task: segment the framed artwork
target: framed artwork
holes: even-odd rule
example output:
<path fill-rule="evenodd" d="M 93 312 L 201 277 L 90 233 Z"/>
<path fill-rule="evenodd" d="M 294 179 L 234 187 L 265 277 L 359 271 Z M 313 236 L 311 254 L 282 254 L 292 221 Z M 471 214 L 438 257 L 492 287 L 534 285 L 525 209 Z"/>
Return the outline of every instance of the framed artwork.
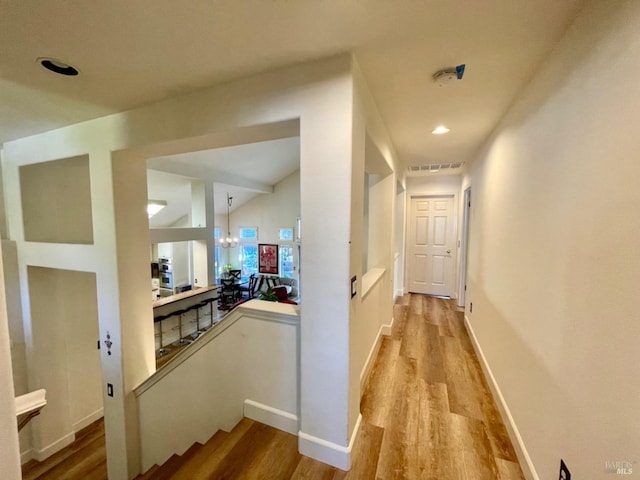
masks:
<path fill-rule="evenodd" d="M 258 244 L 258 262 L 259 260 L 258 270 L 260 274 L 278 275 L 279 271 L 279 259 L 278 244 Z"/>

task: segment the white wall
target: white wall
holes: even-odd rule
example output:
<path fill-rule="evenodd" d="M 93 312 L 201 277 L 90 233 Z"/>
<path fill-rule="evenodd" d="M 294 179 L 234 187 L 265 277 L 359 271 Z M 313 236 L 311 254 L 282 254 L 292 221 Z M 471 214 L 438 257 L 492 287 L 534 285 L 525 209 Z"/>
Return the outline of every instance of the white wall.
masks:
<path fill-rule="evenodd" d="M 404 294 L 404 276 L 405 242 L 405 232 L 406 218 L 405 220 L 406 191 L 404 187 L 400 182 L 396 182 L 396 205 L 394 225 L 394 290 L 394 296 L 399 296 Z"/>
<path fill-rule="evenodd" d="M 240 226 L 257 226 L 259 230 L 259 243 L 279 243 L 279 228 L 291 228 L 295 230 L 296 220 L 300 215 L 300 171 L 298 170 L 285 178 L 275 185 L 273 193 L 269 194 L 261 194 L 234 210 L 231 214 L 231 230 L 232 236 L 237 236 Z M 223 228 L 226 229 L 226 222 Z"/>
<path fill-rule="evenodd" d="M 394 175 L 387 175 L 369 188 L 369 210 L 368 233 L 367 263 L 368 269 L 379 267 L 392 269 L 392 267 L 389 263 L 389 253 L 393 237 L 393 225 L 392 221 L 395 196 L 394 192 L 396 180 Z"/>
<path fill-rule="evenodd" d="M 17 242 L 25 329 L 32 323 L 26 270 L 28 265 L 96 272 L 100 337 L 104 341 L 108 332 L 113 342 L 112 354 L 101 351 L 103 382 L 114 384 L 115 397 L 104 397 L 109 472 L 110 478 L 124 478 L 138 473 L 138 465 L 135 400 L 130 393 L 155 370 L 152 315 L 148 292 L 149 286 L 148 261 L 149 243 L 161 241 L 205 240 L 212 236 L 207 228 L 147 230 L 146 158 L 262 140 L 300 135 L 300 164 L 301 215 L 304 225 L 302 256 L 305 305 L 300 337 L 302 358 L 300 404 L 301 429 L 321 448 L 341 448 L 348 444 L 350 433 L 348 418 L 349 392 L 349 248 L 351 189 L 353 83 L 350 55 L 278 70 L 129 111 L 5 144 L 3 155 L 7 210 L 12 238 Z M 89 154 L 93 237 L 93 245 L 48 244 L 24 241 L 18 170 L 19 166 L 85 154 Z"/>
<path fill-rule="evenodd" d="M 33 420 L 32 439 L 33 456 L 40 461 L 74 440 L 74 433 L 102 416 L 102 399 L 100 357 L 96 342 L 99 338 L 96 302 L 96 278 L 92 273 L 35 267 L 30 267 L 28 271 L 29 279 L 31 322 L 29 352 L 37 349 L 39 356 L 29 355 L 29 392 L 42 388 L 47 390 L 47 404 L 38 418 Z"/>
<path fill-rule="evenodd" d="M 406 197 L 407 205 L 410 205 L 411 197 L 425 195 L 429 196 L 450 195 L 454 197 L 452 212 L 454 222 L 456 226 L 454 230 L 456 250 L 453 268 L 454 270 L 453 275 L 452 298 L 456 298 L 459 294 L 459 273 L 461 253 L 460 251 L 462 226 L 462 212 L 461 203 L 462 199 L 461 190 L 462 177 L 459 175 L 446 175 L 434 174 L 425 176 L 411 177 L 406 178 Z M 405 269 L 404 285 L 408 285 L 408 269 Z M 410 214 L 410 208 L 407 208 L 407 214 Z"/>
<path fill-rule="evenodd" d="M 10 344 L 4 284 L 4 276 L 0 276 L 0 386 L 0 403 L 4 406 L 0 410 L 0 466 L 4 478 L 8 480 L 21 480 L 20 457 L 16 423 L 15 396 L 13 384 L 13 380 Z M 1 260 L 2 256 L 0 251 L 0 271 L 2 266 Z"/>
<path fill-rule="evenodd" d="M 293 228 L 295 234 L 296 220 L 300 215 L 300 172 L 296 171 L 282 180 L 274 186 L 274 191 L 270 194 L 261 194 L 234 210 L 231 214 L 230 223 L 232 237 L 238 237 L 239 227 L 258 227 L 258 243 L 294 243 L 279 240 L 279 228 Z M 223 251 L 221 255 L 228 252 L 230 263 L 235 266 L 239 265 L 238 258 L 239 248 L 234 248 Z M 221 235 L 226 235 L 226 216 L 220 219 Z"/>
<path fill-rule="evenodd" d="M 142 470 L 146 471 L 155 464 L 161 465 L 174 453 L 182 454 L 196 441 L 204 444 L 219 429 L 230 431 L 242 417 L 246 402 L 250 401 L 253 407 L 252 413 L 262 414 L 259 420 L 280 428 L 285 426 L 290 433 L 297 433 L 299 361 L 297 347 L 299 319 L 294 306 L 254 300 L 237 309 L 205 334 L 199 341 L 203 346 L 175 368 L 158 372 L 163 378 L 157 382 L 152 378 L 138 390 L 142 452 Z M 262 309 L 269 308 L 276 312 Z"/>
<path fill-rule="evenodd" d="M 6 296 L 6 305 L 8 320 L 12 367 L 15 395 L 21 395 L 29 392 L 26 356 L 26 346 L 22 321 L 22 311 L 20 301 L 20 288 L 19 283 L 17 249 L 14 241 L 2 240 L 2 248 L 3 274 Z M 20 445 L 22 460 L 28 459 L 31 452 L 31 424 L 27 424 L 19 433 Z"/>
<path fill-rule="evenodd" d="M 397 158 L 387 131 L 358 66 L 354 63 L 353 152 L 351 188 L 351 216 L 350 277 L 357 277 L 357 293 L 350 301 L 351 321 L 349 327 L 350 374 L 349 391 L 349 431 L 353 432 L 360 417 L 359 409 L 361 393 L 360 376 L 367 367 L 366 362 L 372 358 L 371 353 L 375 348 L 383 327 L 392 322 L 393 292 L 394 225 L 395 205 L 395 184 L 398 179 Z M 363 269 L 364 229 L 364 171 L 371 173 L 388 175 L 369 192 L 368 249 L 367 257 L 371 274 L 380 279 L 374 288 L 370 289 L 365 299 L 363 285 L 371 284 Z"/>
<path fill-rule="evenodd" d="M 604 2 L 590 1 L 485 146 L 464 183 L 471 182 L 472 196 L 467 314 L 540 479 L 557 478 L 560 458 L 566 462 L 574 478 L 604 478 L 606 461 L 629 461 L 636 472 L 640 458 L 640 363 L 637 356 L 640 333 L 636 293 L 640 280 L 640 258 L 637 254 L 640 231 L 639 155 L 640 93 L 640 3 L 631 1 Z"/>

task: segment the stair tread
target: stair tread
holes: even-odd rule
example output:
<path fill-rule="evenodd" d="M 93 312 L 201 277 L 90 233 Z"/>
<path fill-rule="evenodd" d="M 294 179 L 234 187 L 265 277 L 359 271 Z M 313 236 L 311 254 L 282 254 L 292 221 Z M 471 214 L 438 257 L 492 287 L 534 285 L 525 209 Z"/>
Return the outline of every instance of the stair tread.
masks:
<path fill-rule="evenodd" d="M 156 464 L 154 464 L 148 471 L 141 475 L 137 476 L 135 480 L 150 480 L 152 477 L 154 473 L 158 471 L 160 467 Z"/>
<path fill-rule="evenodd" d="M 187 480 L 210 479 L 210 472 L 214 471 L 225 457 L 236 445 L 255 422 L 244 417 L 229 433 L 221 431 L 216 432 L 203 447 L 198 454 L 191 458 L 190 461 L 185 463 L 171 480 Z M 206 462 L 202 460 L 206 458 Z"/>
<path fill-rule="evenodd" d="M 219 429 L 202 447 L 199 451 L 185 462 L 173 478 L 175 480 L 190 480 L 194 478 L 194 472 L 198 470 L 205 461 L 208 462 L 213 453 L 219 448 L 229 435 L 230 434 Z"/>
<path fill-rule="evenodd" d="M 150 477 L 154 480 L 174 478 L 177 471 L 182 469 L 185 464 L 198 452 L 202 449 L 203 445 L 197 442 L 181 455 L 174 455 L 160 467 L 156 475 Z"/>

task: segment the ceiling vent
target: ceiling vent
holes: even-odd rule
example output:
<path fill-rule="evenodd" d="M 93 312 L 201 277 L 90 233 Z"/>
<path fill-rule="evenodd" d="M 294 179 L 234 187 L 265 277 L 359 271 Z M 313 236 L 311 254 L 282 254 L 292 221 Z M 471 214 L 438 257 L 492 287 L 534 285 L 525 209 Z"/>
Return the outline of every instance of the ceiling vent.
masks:
<path fill-rule="evenodd" d="M 450 170 L 457 169 L 461 168 L 464 164 L 464 162 L 459 162 L 455 163 L 430 164 L 416 165 L 412 165 L 408 167 L 408 172 L 422 172 L 426 173 L 433 172 L 437 172 L 445 170 Z"/>

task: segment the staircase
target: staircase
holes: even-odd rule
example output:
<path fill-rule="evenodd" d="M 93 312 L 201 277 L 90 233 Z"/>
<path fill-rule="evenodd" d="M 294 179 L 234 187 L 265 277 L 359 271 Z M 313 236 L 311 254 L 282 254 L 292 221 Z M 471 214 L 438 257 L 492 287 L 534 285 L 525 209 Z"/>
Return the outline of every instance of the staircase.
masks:
<path fill-rule="evenodd" d="M 180 479 L 189 480 L 212 478 L 212 474 L 218 470 L 222 463 L 251 427 L 259 424 L 244 417 L 234 428 L 231 432 L 217 431 L 205 444 L 195 443 L 182 455 L 174 455 L 161 466 L 155 465 L 143 475 L 139 475 L 135 480 L 176 480 Z"/>
<path fill-rule="evenodd" d="M 142 471 L 147 472 L 155 465 L 171 465 L 179 460 L 171 459 L 176 454 L 191 453 L 194 442 L 210 443 L 212 433 L 219 430 L 230 431 L 245 416 L 291 433 L 298 432 L 298 367 L 299 310 L 292 305 L 252 300 L 235 309 L 221 321 L 207 331 L 190 347 L 186 348 L 134 390 L 137 401 L 141 451 L 140 458 Z"/>

